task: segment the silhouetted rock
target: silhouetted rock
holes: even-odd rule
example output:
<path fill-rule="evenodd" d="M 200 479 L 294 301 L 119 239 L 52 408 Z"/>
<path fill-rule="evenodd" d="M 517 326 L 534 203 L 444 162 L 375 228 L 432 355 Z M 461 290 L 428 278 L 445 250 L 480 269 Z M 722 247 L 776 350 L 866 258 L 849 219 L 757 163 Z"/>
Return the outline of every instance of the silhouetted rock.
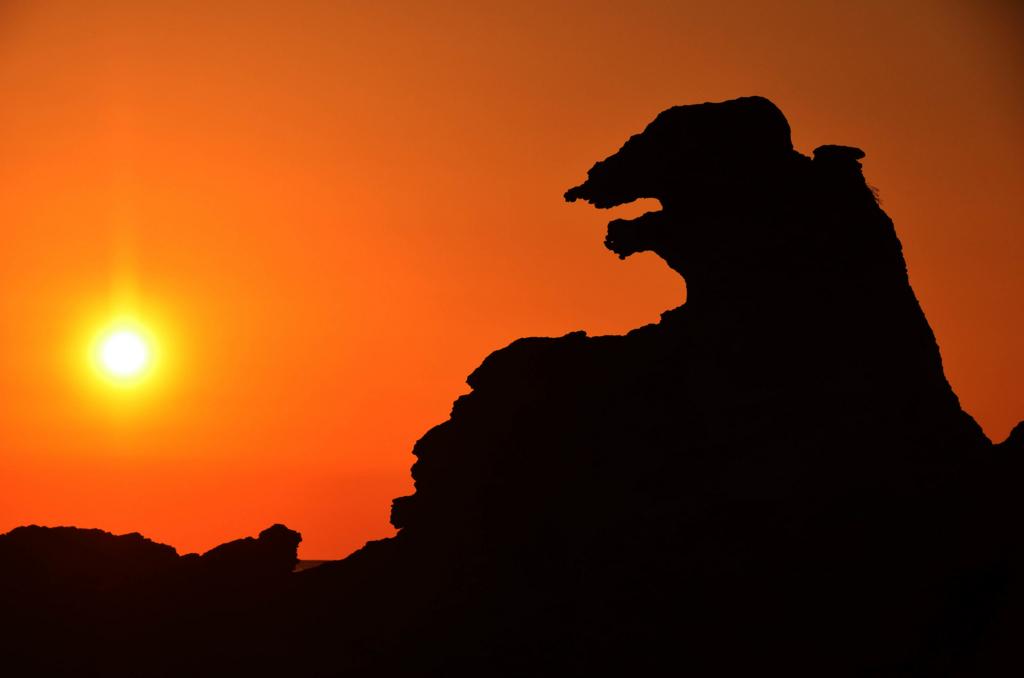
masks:
<path fill-rule="evenodd" d="M 862 174 L 860 148 L 828 145 L 806 157 L 792 148 L 787 120 L 768 99 L 749 98 L 668 109 L 565 194 L 605 209 L 643 198 L 656 198 L 663 209 L 609 224 L 605 245 L 621 257 L 653 251 L 687 280 L 687 303 L 625 336 L 523 338 L 489 356 L 467 379 L 473 391 L 455 401 L 450 419 L 427 432 L 414 446 L 415 494 L 393 501 L 395 537 L 371 542 L 348 558 L 291 575 L 298 535 L 281 526 L 182 560 L 158 601 L 146 600 L 106 629 L 129 636 L 149 663 L 105 665 L 102 654 L 77 663 L 112 675 L 302 675 L 457 676 L 694 675 L 699 676 L 1016 675 L 1021 667 L 1016 645 L 1024 626 L 1024 570 L 1016 524 L 1024 426 L 995 447 L 961 406 L 944 376 L 938 346 L 910 286 L 899 240 Z M 228 572 L 248 583 L 232 585 Z"/>
<path fill-rule="evenodd" d="M 247 646 L 266 624 L 262 621 L 289 581 L 301 535 L 279 524 L 261 532 L 258 539 L 246 538 L 217 547 L 201 557 L 194 554 L 179 557 L 174 548 L 153 542 L 136 533 L 117 536 L 97 529 L 25 526 L 0 536 L 0 598 L 3 602 L 3 624 L 0 630 L 0 673 L 13 676 L 100 675 L 126 676 L 229 675 L 237 653 L 244 652 L 257 663 L 262 650 Z"/>
<path fill-rule="evenodd" d="M 687 280 L 687 304 L 622 337 L 589 337 L 579 331 L 557 339 L 522 339 L 488 357 L 467 380 L 473 391 L 455 402 L 450 419 L 430 431 L 414 446 L 416 494 L 394 500 L 391 519 L 400 534 L 304 579 L 304 594 L 331 601 L 318 610 L 325 627 L 357 635 L 361 658 L 323 654 L 327 644 L 309 643 L 315 666 L 346 665 L 387 675 L 583 675 L 614 670 L 632 674 L 748 675 L 773 667 L 786 675 L 924 674 L 969 671 L 983 651 L 984 629 L 1004 600 L 1007 535 L 991 480 L 1002 462 L 944 378 L 938 346 L 908 282 L 899 239 L 861 174 L 861 149 L 822 145 L 810 159 L 792 148 L 787 120 L 770 101 L 753 96 L 723 103 L 671 108 L 590 172 L 566 197 L 605 208 L 654 197 L 663 209 L 609 224 L 605 245 L 621 257 L 654 251 Z M 369 623 L 359 630 L 326 621 L 343 602 Z M 383 619 L 368 611 L 376 605 L 389 611 Z"/>
<path fill-rule="evenodd" d="M 156 543 L 137 533 L 116 536 L 98 529 L 83 529 L 71 527 L 42 527 L 33 525 L 18 528 L 0 536 L 0 585 L 12 578 L 17 578 L 24 582 L 45 582 L 46 586 L 71 584 L 105 589 L 135 578 L 169 571 L 177 563 L 178 555 L 173 547 Z"/>
<path fill-rule="evenodd" d="M 1000 445 L 1006 448 L 1006 451 L 1018 454 L 1024 454 L 1024 420 L 1015 426 L 1005 441 Z"/>
<path fill-rule="evenodd" d="M 293 572 L 298 561 L 297 550 L 302 535 L 278 523 L 260 532 L 257 539 L 248 537 L 223 544 L 203 554 L 199 562 L 207 571 L 242 577 L 283 577 Z"/>

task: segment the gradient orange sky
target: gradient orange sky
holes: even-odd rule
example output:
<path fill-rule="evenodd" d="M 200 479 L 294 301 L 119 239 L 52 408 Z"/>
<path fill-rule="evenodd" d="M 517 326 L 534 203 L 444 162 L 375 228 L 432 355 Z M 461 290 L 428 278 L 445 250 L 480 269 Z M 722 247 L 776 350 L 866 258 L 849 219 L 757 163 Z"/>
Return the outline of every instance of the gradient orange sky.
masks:
<path fill-rule="evenodd" d="M 968 1 L 516 3 L 158 2 L 0 2 L 0 532 L 27 523 L 137 531 L 185 551 L 201 550 L 281 521 L 304 534 L 303 558 L 340 558 L 369 539 L 387 536 L 390 499 L 410 492 L 411 445 L 431 426 L 444 420 L 468 373 L 491 351 L 520 336 L 623 332 L 682 302 L 684 285 L 652 254 L 621 262 L 601 246 L 608 214 L 562 202 L 562 192 L 667 106 L 760 93 L 774 100 L 790 119 L 797 148 L 806 153 L 824 142 L 864 147 L 866 172 L 901 234 L 915 288 L 940 342 L 947 372 L 964 405 L 997 441 L 1024 415 L 1024 239 L 1020 233 L 1024 199 L 1024 13 L 1013 3 Z M 165 358 L 148 384 L 120 391 L 95 379 L 83 357 L 89 337 L 116 313 L 133 313 L 159 335 Z"/>

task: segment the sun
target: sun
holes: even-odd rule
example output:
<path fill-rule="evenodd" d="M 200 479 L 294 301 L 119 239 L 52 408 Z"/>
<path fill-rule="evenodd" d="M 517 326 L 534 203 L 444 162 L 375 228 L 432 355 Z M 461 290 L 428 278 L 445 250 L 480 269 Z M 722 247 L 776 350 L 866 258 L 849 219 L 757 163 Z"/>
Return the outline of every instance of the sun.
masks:
<path fill-rule="evenodd" d="M 100 360 L 103 367 L 111 376 L 120 377 L 134 377 L 139 375 L 145 368 L 149 360 L 149 348 L 144 339 L 140 334 L 130 330 L 119 330 L 110 334 L 102 340 L 100 351 Z"/>
<path fill-rule="evenodd" d="M 95 338 L 91 352 L 93 364 L 98 373 L 108 381 L 120 385 L 134 385 L 146 377 L 153 367 L 155 350 L 152 336 L 137 322 L 120 321 L 111 324 Z"/>

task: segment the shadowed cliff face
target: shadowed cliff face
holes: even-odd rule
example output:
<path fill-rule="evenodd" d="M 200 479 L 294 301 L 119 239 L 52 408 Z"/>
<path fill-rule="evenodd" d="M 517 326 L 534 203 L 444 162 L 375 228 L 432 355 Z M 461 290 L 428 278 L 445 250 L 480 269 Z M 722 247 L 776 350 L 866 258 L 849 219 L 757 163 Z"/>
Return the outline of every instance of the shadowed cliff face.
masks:
<path fill-rule="evenodd" d="M 608 224 L 606 246 L 621 257 L 651 250 L 687 280 L 687 304 L 624 336 L 524 338 L 492 354 L 467 379 L 473 391 L 455 401 L 450 419 L 427 432 L 414 446 L 415 494 L 393 501 L 394 538 L 372 542 L 346 559 L 293 575 L 295 537 L 282 527 L 257 540 L 277 543 L 260 585 L 204 603 L 209 590 L 188 581 L 170 590 L 186 600 L 189 624 L 155 624 L 180 653 L 161 665 L 166 674 L 437 676 L 480 675 L 761 675 L 996 675 L 1012 662 L 1021 625 L 1021 561 L 1014 522 L 1024 427 L 994 447 L 960 406 L 943 373 L 938 346 L 909 284 L 899 240 L 861 173 L 861 150 L 822 145 L 808 158 L 793 149 L 783 113 L 763 97 L 670 108 L 565 194 L 604 209 L 642 198 L 657 198 L 662 210 Z M 216 548 L 194 572 L 241 572 L 262 550 L 249 539 Z"/>

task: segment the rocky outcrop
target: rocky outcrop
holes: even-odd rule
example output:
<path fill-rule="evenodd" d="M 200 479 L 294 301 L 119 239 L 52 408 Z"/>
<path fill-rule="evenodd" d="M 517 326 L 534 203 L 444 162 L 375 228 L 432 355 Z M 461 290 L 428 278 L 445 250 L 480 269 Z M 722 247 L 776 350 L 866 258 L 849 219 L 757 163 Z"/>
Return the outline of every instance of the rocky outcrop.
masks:
<path fill-rule="evenodd" d="M 262 653 L 278 654 L 272 645 L 249 647 L 261 635 L 287 587 L 301 535 L 279 524 L 261 532 L 258 539 L 247 538 L 224 544 L 204 554 L 179 556 L 174 548 L 151 541 L 138 534 L 114 535 L 97 529 L 27 526 L 0 536 L 0 599 L 4 604 L 0 623 L 0 673 L 13 676 L 122 676 L 231 675 L 234 669 L 258 662 Z M 250 658 L 240 664 L 239 653 Z"/>
<path fill-rule="evenodd" d="M 198 561 L 203 571 L 241 579 L 284 577 L 293 572 L 298 562 L 297 551 L 301 538 L 300 534 L 280 524 L 276 524 L 258 533 L 258 538 L 247 537 L 220 545 L 203 554 Z"/>
<path fill-rule="evenodd" d="M 34 525 L 17 528 L 0 536 L 0 586 L 13 579 L 21 580 L 21 585 L 59 586 L 69 584 L 108 589 L 132 579 L 170 571 L 178 562 L 178 555 L 173 547 L 154 542 L 137 533 L 115 535 L 101 530 L 70 527 L 44 527 Z"/>
<path fill-rule="evenodd" d="M 822 145 L 810 158 L 794 150 L 783 113 L 762 97 L 669 109 L 565 194 L 604 209 L 642 198 L 657 198 L 663 209 L 609 224 L 605 245 L 620 257 L 651 250 L 687 280 L 687 304 L 626 336 L 522 339 L 488 357 L 467 380 L 473 391 L 455 402 L 450 419 L 431 430 L 414 446 L 416 494 L 395 500 L 391 514 L 399 535 L 309 577 L 309 591 L 391 611 L 371 630 L 362 666 L 397 674 L 582 675 L 604 671 L 745 675 L 772 666 L 789 675 L 929 674 L 968 671 L 983 649 L 982 632 L 1004 600 L 1006 535 L 999 519 L 1004 496 L 994 483 L 1000 457 L 972 418 L 963 412 L 943 373 L 939 348 L 910 286 L 899 240 L 862 174 L 860 149 Z"/>

